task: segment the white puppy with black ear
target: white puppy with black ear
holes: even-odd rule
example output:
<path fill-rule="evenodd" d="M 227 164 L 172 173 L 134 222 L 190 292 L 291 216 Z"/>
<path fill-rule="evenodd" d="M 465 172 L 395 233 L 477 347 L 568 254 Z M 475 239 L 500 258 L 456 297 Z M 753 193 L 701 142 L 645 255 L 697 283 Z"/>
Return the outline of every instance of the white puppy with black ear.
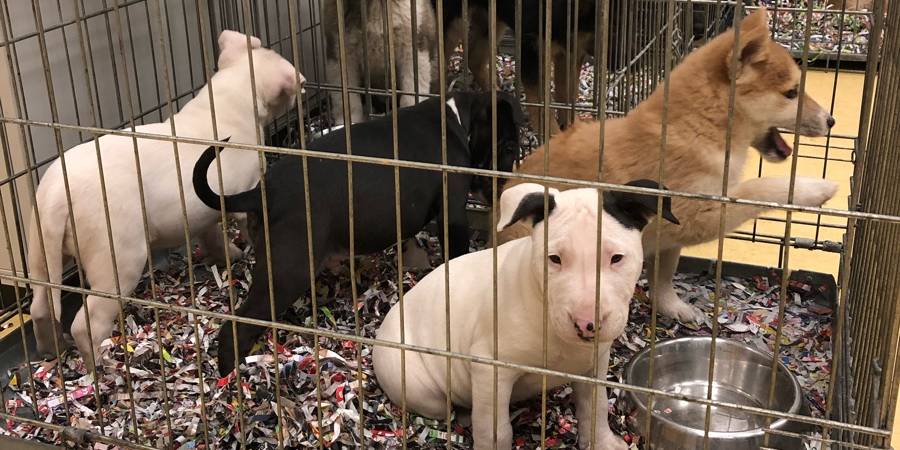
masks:
<path fill-rule="evenodd" d="M 628 318 L 629 304 L 643 264 L 641 231 L 656 211 L 656 197 L 624 193 L 604 193 L 600 258 L 597 254 L 598 192 L 592 189 L 549 190 L 548 203 L 549 217 L 544 221 L 544 186 L 524 183 L 503 192 L 500 202 L 499 230 L 521 221 L 533 225 L 532 235 L 498 246 L 497 296 L 498 336 L 493 336 L 492 250 L 484 250 L 450 260 L 450 350 L 491 359 L 496 338 L 500 360 L 539 367 L 543 365 L 542 338 L 544 324 L 543 265 L 548 265 L 547 308 L 547 366 L 570 374 L 591 375 L 595 363 L 600 377 L 605 379 L 611 342 L 623 332 Z M 498 367 L 498 380 L 495 392 L 493 367 L 453 359 L 451 390 L 445 384 L 447 365 L 446 358 L 406 351 L 405 360 L 406 405 L 413 411 L 432 418 L 443 418 L 447 396 L 455 405 L 471 408 L 475 449 L 493 448 L 493 398 L 498 400 L 497 449 L 509 449 L 513 440 L 508 405 L 541 394 L 541 376 L 517 370 Z M 445 269 L 438 267 L 407 292 L 404 303 L 405 343 L 446 350 Z M 627 449 L 623 440 L 610 431 L 607 420 L 608 404 L 605 388 L 583 383 L 574 383 L 580 448 Z M 382 389 L 396 404 L 401 402 L 400 350 L 376 347 L 374 351 L 374 368 Z M 378 331 L 377 338 L 400 343 L 400 304 L 393 306 Z M 565 378 L 549 378 L 548 389 L 567 383 Z M 669 199 L 664 200 L 664 218 L 677 223 L 669 210 Z M 658 187 L 653 181 L 642 180 L 628 183 L 645 187 Z M 544 228 L 548 225 L 547 254 L 544 250 Z M 598 415 L 591 417 L 592 402 L 596 401 Z M 600 271 L 599 297 L 595 282 Z"/>
<path fill-rule="evenodd" d="M 64 155 L 72 204 L 68 207 L 61 161 L 57 160 L 48 168 L 37 189 L 37 206 L 43 239 L 39 239 L 38 222 L 32 218 L 28 244 L 28 265 L 32 278 L 61 284 L 64 262 L 78 255 L 92 290 L 129 295 L 140 280 L 148 259 L 134 145 L 132 137 L 107 135 L 71 148 Z M 251 86 L 247 36 L 233 31 L 223 31 L 218 40 L 220 51 L 217 73 L 212 77 L 211 86 L 205 86 L 175 115 L 163 122 L 138 126 L 136 132 L 172 136 L 172 122 L 177 137 L 214 139 L 210 100 L 213 94 L 217 135 L 236 143 L 257 143 L 257 122 L 265 125 L 292 105 L 304 79 L 289 62 L 270 50 L 261 48 L 261 41 L 255 37 L 250 38 L 255 75 L 256 117 Z M 143 183 L 143 197 L 151 249 L 184 247 L 185 236 L 174 144 L 168 141 L 138 138 L 136 143 Z M 178 143 L 177 148 L 188 225 L 191 235 L 199 238 L 208 254 L 222 261 L 226 250 L 236 257 L 240 254 L 237 247 L 225 248 L 219 225 L 220 213 L 205 206 L 190 187 L 193 165 L 207 146 Z M 79 311 L 72 326 L 72 335 L 89 368 L 93 360 L 88 356 L 110 333 L 119 310 L 118 301 L 96 296 L 88 296 L 91 338 L 84 307 Z M 260 175 L 257 152 L 231 150 L 221 153 L 222 180 L 225 194 L 245 191 L 255 186 Z M 54 354 L 53 335 L 59 331 L 60 291 L 52 288 L 55 317 L 51 317 L 47 287 L 33 284 L 34 296 L 31 311 L 39 353 Z M 98 158 L 102 163 L 116 265 L 114 269 L 110 250 Z M 208 173 L 210 182 L 218 187 L 219 179 L 214 166 Z M 74 218 L 75 234 L 70 226 Z"/>

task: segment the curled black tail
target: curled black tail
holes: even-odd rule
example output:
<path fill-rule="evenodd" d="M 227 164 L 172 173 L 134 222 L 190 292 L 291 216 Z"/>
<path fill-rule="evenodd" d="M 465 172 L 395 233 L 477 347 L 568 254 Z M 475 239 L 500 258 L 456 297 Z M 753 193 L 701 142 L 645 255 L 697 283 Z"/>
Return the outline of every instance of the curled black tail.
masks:
<path fill-rule="evenodd" d="M 205 205 L 216 210 L 221 210 L 220 195 L 212 190 L 207 179 L 207 173 L 211 163 L 215 160 L 217 150 L 222 151 L 221 147 L 209 146 L 197 161 L 193 170 L 193 184 L 195 193 Z M 237 212 L 254 212 L 259 210 L 259 198 L 258 187 L 251 190 L 232 195 L 224 195 L 224 203 L 225 211 L 230 213 Z M 223 173 L 223 177 L 228 175 Z"/>

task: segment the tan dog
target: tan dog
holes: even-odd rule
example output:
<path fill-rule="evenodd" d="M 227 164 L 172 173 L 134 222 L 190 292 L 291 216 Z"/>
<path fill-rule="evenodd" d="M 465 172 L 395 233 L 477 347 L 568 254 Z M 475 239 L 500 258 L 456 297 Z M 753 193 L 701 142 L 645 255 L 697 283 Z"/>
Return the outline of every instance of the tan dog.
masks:
<path fill-rule="evenodd" d="M 806 136 L 824 136 L 835 120 L 808 96 L 798 96 L 800 69 L 787 51 L 771 39 L 765 10 L 761 9 L 743 19 L 739 40 L 729 174 L 728 196 L 764 201 L 787 203 L 789 178 L 740 179 L 751 144 L 769 161 L 784 161 L 793 151 L 778 133 L 777 128 L 795 129 L 797 109 L 802 101 L 802 115 L 795 131 Z M 664 182 L 672 190 L 719 195 L 723 181 L 730 92 L 730 76 L 735 34 L 729 30 L 690 54 L 670 75 L 667 137 Z M 655 249 L 656 227 L 661 226 L 659 277 L 650 285 L 658 294 L 661 313 L 682 320 L 702 321 L 703 313 L 679 299 L 671 282 L 682 248 L 716 239 L 718 235 L 720 208 L 718 203 L 673 198 L 673 212 L 681 221 L 681 226 L 655 220 L 644 233 L 644 247 L 649 256 Z M 658 179 L 664 99 L 660 88 L 625 117 L 606 121 L 602 181 L 619 183 L 640 178 Z M 549 175 L 584 180 L 598 180 L 600 122 L 581 122 L 550 141 Z M 819 206 L 836 194 L 837 185 L 827 180 L 797 177 L 793 203 L 806 206 Z M 761 213 L 761 208 L 728 205 L 724 229 L 730 231 Z M 541 147 L 529 156 L 517 170 L 522 173 L 543 174 L 545 148 Z M 528 227 L 511 227 L 499 237 L 502 242 L 527 235 Z M 652 259 L 648 257 L 648 273 L 653 273 Z M 512 179 L 507 188 L 519 183 Z"/>

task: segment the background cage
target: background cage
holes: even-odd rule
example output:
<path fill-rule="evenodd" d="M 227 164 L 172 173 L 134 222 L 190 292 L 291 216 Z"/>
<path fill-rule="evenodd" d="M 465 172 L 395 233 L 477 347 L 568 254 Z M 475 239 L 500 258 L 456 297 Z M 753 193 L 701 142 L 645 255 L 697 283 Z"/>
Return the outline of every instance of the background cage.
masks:
<path fill-rule="evenodd" d="M 3 178 L 0 193 L 7 236 L 2 276 L 2 320 L 22 318 L 28 307 L 27 270 L 23 263 L 26 224 L 31 208 L 31 190 L 44 169 L 62 150 L 94 137 L 97 133 L 164 119 L 171 101 L 176 108 L 187 102 L 206 81 L 205 67 L 214 65 L 214 41 L 220 30 L 233 29 L 251 33 L 294 63 L 308 81 L 302 113 L 292 112 L 266 129 L 266 145 L 296 149 L 302 136 L 311 137 L 329 126 L 327 92 L 341 88 L 338 81 L 325 79 L 321 2 L 330 0 L 273 0 L 258 2 L 223 0 L 170 2 L 147 0 L 35 0 L 31 2 L 2 1 L 0 95 L 2 112 Z M 772 3 L 774 36 L 799 58 L 836 70 L 832 99 L 842 70 L 866 70 L 858 134 L 830 135 L 824 142 L 800 142 L 798 157 L 821 162 L 821 176 L 826 177 L 839 165 L 853 167 L 847 211 L 785 216 L 786 209 L 775 211 L 727 236 L 732 239 L 771 245 L 771 267 L 784 267 L 787 247 L 812 250 L 840 265 L 834 288 L 834 342 L 829 422 L 817 422 L 819 431 L 835 441 L 834 448 L 887 447 L 897 397 L 898 285 L 897 251 L 898 194 L 894 181 L 899 124 L 897 118 L 900 42 L 900 3 L 874 1 L 872 11 L 853 11 L 824 4 Z M 582 69 L 593 73 L 583 79 L 607 88 L 605 111 L 611 116 L 623 114 L 651 92 L 678 61 L 692 49 L 731 24 L 737 5 L 724 1 L 610 0 L 609 60 L 604 70 L 591 63 Z M 36 438 L 43 427 L 50 431 L 39 439 L 142 448 L 158 445 L 126 430 L 117 436 L 100 431 L 78 432 L 86 424 L 55 416 L 45 425 L 42 414 L 23 414 L 27 407 L 9 408 L 16 394 L 6 391 L 2 413 L 8 431 L 26 423 L 31 430 L 18 436 Z M 4 338 L 5 360 L 12 367 L 26 361 L 30 326 Z M 814 22 L 837 21 L 837 41 L 811 40 L 803 18 L 811 12 Z M 598 108 L 588 95 L 573 106 L 584 115 L 596 114 Z M 484 208 L 474 202 L 470 209 L 485 229 L 490 226 Z M 514 55 L 515 37 L 509 34 L 499 47 L 500 54 Z M 844 32 L 854 26 L 869 32 L 864 42 Z M 356 338 L 332 332 L 321 335 L 351 341 Z M 78 286 L 77 273 L 72 269 L 69 282 Z M 391 92 L 372 90 L 371 95 L 389 96 Z M 86 286 L 69 289 L 75 298 Z M 744 269 L 735 265 L 725 270 L 737 273 Z M 197 311 L 173 308 L 182 315 Z M 25 382 L 6 377 L 5 384 Z M 758 175 L 769 169 L 759 162 Z"/>

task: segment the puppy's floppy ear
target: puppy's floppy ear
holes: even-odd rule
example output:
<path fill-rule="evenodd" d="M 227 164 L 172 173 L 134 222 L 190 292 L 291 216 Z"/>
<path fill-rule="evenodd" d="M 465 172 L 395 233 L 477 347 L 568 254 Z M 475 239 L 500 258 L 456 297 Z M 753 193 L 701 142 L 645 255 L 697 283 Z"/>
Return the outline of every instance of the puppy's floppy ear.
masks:
<path fill-rule="evenodd" d="M 657 197 L 653 195 L 609 191 L 604 193 L 604 211 L 612 216 L 626 227 L 642 230 L 657 213 Z M 681 224 L 671 211 L 671 199 L 663 196 L 662 217 L 672 223 Z M 657 189 L 667 189 L 654 181 L 645 179 L 630 181 L 625 185 Z"/>
<path fill-rule="evenodd" d="M 230 66 L 239 59 L 240 55 L 245 55 L 247 51 L 247 36 L 238 32 L 230 30 L 223 30 L 218 39 L 219 52 L 218 66 L 219 70 Z M 256 37 L 250 36 L 251 49 L 256 49 L 261 48 L 261 41 Z"/>
<path fill-rule="evenodd" d="M 492 159 L 491 124 L 491 104 L 490 93 L 460 93 L 453 95 L 460 100 L 456 105 L 461 108 L 468 104 L 468 113 L 460 112 L 463 117 L 463 122 L 467 123 L 469 155 L 473 167 L 490 169 Z M 498 115 L 498 137 L 499 135 L 502 116 Z"/>
<path fill-rule="evenodd" d="M 508 117 L 512 118 L 512 122 L 518 127 L 524 126 L 525 122 L 524 112 L 518 97 L 505 92 L 497 92 L 498 116 L 498 123 L 500 117 Z"/>
<path fill-rule="evenodd" d="M 488 169 L 492 167 L 492 149 L 494 145 L 492 141 L 491 93 L 486 93 L 470 94 L 457 102 L 458 106 L 469 105 L 468 124 L 470 157 L 475 167 Z M 505 171 L 511 171 L 515 162 L 519 155 L 519 134 L 525 120 L 521 105 L 516 97 L 504 92 L 497 92 L 496 104 L 497 108 L 497 134 L 498 170 Z M 455 97 L 461 95 L 457 93 Z"/>
<path fill-rule="evenodd" d="M 257 83 L 265 91 L 262 94 L 264 99 L 270 103 L 276 103 L 280 101 L 286 103 L 292 103 L 297 93 L 298 85 L 302 92 L 305 81 L 305 77 L 297 71 L 291 63 L 286 60 L 280 59 L 274 63 L 268 63 L 264 70 L 272 72 L 263 78 L 257 71 Z"/>
<path fill-rule="evenodd" d="M 738 45 L 737 74 L 739 78 L 744 68 L 753 64 L 761 62 L 766 60 L 768 55 L 766 47 L 768 42 L 769 36 L 768 18 L 766 8 L 760 8 L 759 10 L 745 17 L 740 24 L 741 29 L 740 32 Z M 734 51 L 733 43 L 728 45 L 730 49 L 726 55 L 726 66 L 730 73 Z"/>
<path fill-rule="evenodd" d="M 544 219 L 544 186 L 533 183 L 524 183 L 511 187 L 503 192 L 500 198 L 500 216 L 497 227 L 498 232 L 518 222 L 525 220 L 530 220 L 530 225 L 535 225 Z M 547 203 L 548 214 L 552 212 L 556 204 L 554 196 L 559 194 L 558 189 L 550 188 L 547 194 Z"/>

